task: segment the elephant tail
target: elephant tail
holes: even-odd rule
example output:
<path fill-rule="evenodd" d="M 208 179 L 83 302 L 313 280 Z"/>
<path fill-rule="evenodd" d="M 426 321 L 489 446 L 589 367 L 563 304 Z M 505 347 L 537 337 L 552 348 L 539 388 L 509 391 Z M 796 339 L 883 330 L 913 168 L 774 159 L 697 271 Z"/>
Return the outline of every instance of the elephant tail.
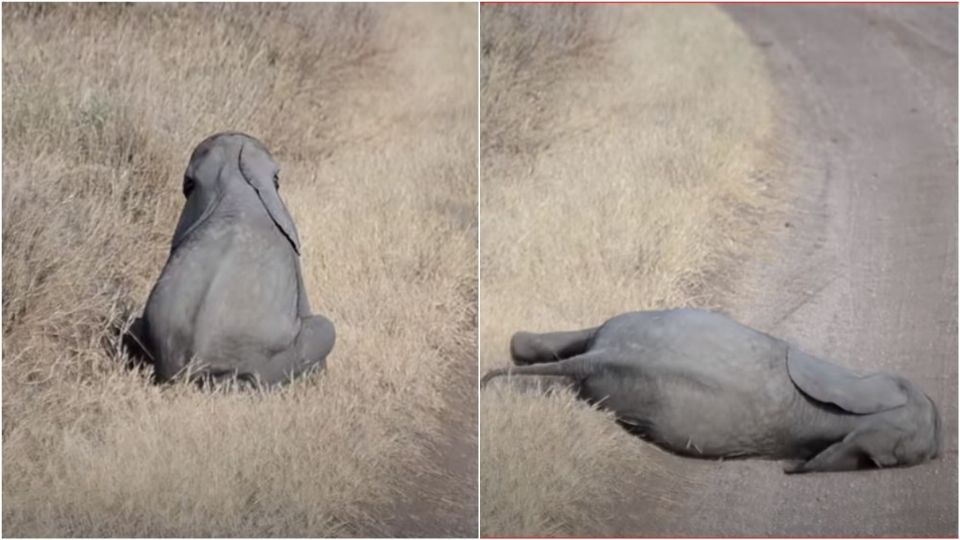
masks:
<path fill-rule="evenodd" d="M 540 376 L 555 376 L 568 377 L 580 382 L 594 372 L 599 355 L 597 351 L 592 351 L 587 353 L 563 360 L 547 364 L 539 364 L 495 369 L 486 373 L 480 382 L 481 388 L 485 387 L 491 380 L 499 376 L 529 375 Z"/>

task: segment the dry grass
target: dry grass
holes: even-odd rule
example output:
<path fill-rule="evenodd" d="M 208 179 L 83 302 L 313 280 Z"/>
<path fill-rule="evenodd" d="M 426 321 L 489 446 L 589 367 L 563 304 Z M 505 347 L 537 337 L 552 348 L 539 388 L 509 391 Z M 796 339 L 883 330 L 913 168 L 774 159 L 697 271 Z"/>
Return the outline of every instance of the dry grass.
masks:
<path fill-rule="evenodd" d="M 473 404 L 475 328 L 476 6 L 248 5 L 4 5 L 3 12 L 3 525 L 6 536 L 312 536 L 422 533 L 443 536 L 470 532 L 476 508 L 446 492 L 421 494 L 416 484 L 431 476 L 469 484 L 470 478 L 430 463 L 443 432 L 460 431 L 469 441 L 476 428 L 469 414 L 450 414 L 449 409 Z M 263 139 L 282 167 L 283 192 L 302 237 L 306 285 L 314 309 L 335 321 L 339 337 L 325 373 L 272 393 L 203 392 L 187 385 L 157 388 L 109 352 L 111 329 L 139 310 L 164 261 L 182 200 L 179 183 L 191 148 L 207 135 L 224 130 L 242 130 Z M 433 517 L 416 530 L 400 530 L 389 509 L 396 500 L 415 492 Z"/>
<path fill-rule="evenodd" d="M 508 364 L 507 342 L 515 330 L 547 331 L 590 327 L 624 311 L 688 305 L 707 306 L 715 304 L 734 256 L 749 248 L 753 231 L 770 203 L 763 180 L 772 168 L 773 93 L 760 54 L 727 16 L 711 6 L 482 6 L 481 15 L 480 371 Z M 650 465 L 653 449 L 622 432 L 606 415 L 577 402 L 568 391 L 545 395 L 513 382 L 497 384 L 481 393 L 481 535 L 632 534 L 620 516 L 610 516 L 617 497 L 628 498 L 634 506 L 662 504 L 662 497 L 645 480 L 665 473 Z"/>

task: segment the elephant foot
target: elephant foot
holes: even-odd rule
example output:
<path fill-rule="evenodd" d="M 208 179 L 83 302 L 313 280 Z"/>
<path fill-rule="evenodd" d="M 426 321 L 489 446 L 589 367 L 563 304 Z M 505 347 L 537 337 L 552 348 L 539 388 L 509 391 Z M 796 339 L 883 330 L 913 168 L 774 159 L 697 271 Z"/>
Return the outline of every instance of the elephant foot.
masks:
<path fill-rule="evenodd" d="M 786 463 L 783 467 L 783 472 L 786 474 L 797 474 L 807 472 L 804 468 L 806 462 L 802 460 L 793 460 Z"/>
<path fill-rule="evenodd" d="M 542 355 L 541 351 L 542 349 L 536 341 L 537 335 L 529 332 L 518 332 L 512 336 L 510 343 L 510 352 L 514 365 L 529 365 L 537 362 Z"/>
<path fill-rule="evenodd" d="M 518 332 L 511 338 L 510 347 L 511 357 L 516 365 L 526 365 L 553 362 L 573 357 L 585 353 L 589 347 L 597 328 L 592 328 L 583 330 L 564 332 L 540 333 Z"/>
<path fill-rule="evenodd" d="M 303 319 L 303 326 L 298 341 L 300 356 L 304 364 L 301 372 L 311 369 L 322 369 L 325 365 L 325 361 L 335 345 L 336 337 L 334 325 L 325 317 L 321 315 L 314 315 Z"/>
<path fill-rule="evenodd" d="M 327 318 L 321 315 L 314 315 L 303 318 L 300 332 L 292 347 L 276 355 L 261 369 L 248 375 L 253 377 L 262 384 L 269 385 L 284 384 L 306 373 L 322 370 L 325 366 L 325 361 L 335 345 L 336 335 L 334 326 Z"/>

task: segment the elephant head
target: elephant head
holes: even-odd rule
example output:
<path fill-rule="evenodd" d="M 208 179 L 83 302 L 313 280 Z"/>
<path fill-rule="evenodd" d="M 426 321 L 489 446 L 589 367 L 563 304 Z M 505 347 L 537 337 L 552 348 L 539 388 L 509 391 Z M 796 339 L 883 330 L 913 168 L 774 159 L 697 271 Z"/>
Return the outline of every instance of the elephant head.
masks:
<path fill-rule="evenodd" d="M 822 461 L 829 457 L 834 467 L 846 462 L 868 461 L 877 466 L 912 465 L 938 457 L 943 437 L 939 412 L 929 397 L 904 378 L 883 372 L 862 375 L 790 347 L 787 357 L 787 369 L 790 379 L 802 394 L 815 402 L 832 406 L 858 419 L 856 426 L 844 439 L 836 444 Z M 818 464 L 815 457 L 812 463 L 805 463 L 787 470 L 791 472 L 803 472 L 807 469 L 815 469 Z"/>
<path fill-rule="evenodd" d="M 227 193 L 251 188 L 262 206 L 283 235 L 287 238 L 296 253 L 300 254 L 300 241 L 295 225 L 279 195 L 279 169 L 269 152 L 260 141 L 248 135 L 237 133 L 222 133 L 207 138 L 196 148 L 191 157 L 183 179 L 183 192 L 187 200 L 175 231 L 170 250 L 176 250 L 189 235 L 199 227 L 215 212 Z"/>

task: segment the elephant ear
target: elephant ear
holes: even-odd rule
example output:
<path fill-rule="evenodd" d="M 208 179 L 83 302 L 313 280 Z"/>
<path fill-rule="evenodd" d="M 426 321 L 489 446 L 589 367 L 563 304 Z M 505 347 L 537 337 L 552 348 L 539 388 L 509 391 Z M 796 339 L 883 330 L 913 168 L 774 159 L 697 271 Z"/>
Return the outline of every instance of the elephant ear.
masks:
<path fill-rule="evenodd" d="M 294 223 L 280 197 L 274 183 L 275 167 L 272 160 L 264 150 L 252 144 L 246 143 L 240 149 L 239 167 L 244 178 L 255 190 L 265 208 L 273 221 L 292 245 L 296 253 L 300 255 L 300 244 L 298 234 Z"/>
<path fill-rule="evenodd" d="M 867 375 L 859 375 L 848 369 L 825 361 L 789 347 L 787 354 L 787 365 L 789 375 L 794 384 L 805 394 L 816 401 L 833 404 L 848 412 L 858 414 L 871 414 L 903 406 L 908 402 L 908 396 L 894 377 L 879 372 Z"/>

